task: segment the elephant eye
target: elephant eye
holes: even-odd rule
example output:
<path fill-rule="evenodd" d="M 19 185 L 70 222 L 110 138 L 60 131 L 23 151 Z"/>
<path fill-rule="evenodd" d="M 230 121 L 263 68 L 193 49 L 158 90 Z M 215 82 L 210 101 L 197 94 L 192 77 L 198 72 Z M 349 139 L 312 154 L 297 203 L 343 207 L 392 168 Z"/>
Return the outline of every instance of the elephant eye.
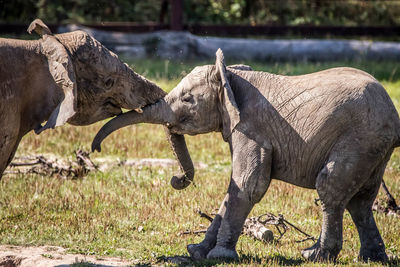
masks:
<path fill-rule="evenodd" d="M 112 87 L 114 84 L 114 80 L 111 78 L 107 78 L 105 81 L 105 86 L 108 88 Z"/>
<path fill-rule="evenodd" d="M 186 95 L 182 97 L 182 101 L 188 103 L 193 103 L 193 96 L 189 94 Z"/>

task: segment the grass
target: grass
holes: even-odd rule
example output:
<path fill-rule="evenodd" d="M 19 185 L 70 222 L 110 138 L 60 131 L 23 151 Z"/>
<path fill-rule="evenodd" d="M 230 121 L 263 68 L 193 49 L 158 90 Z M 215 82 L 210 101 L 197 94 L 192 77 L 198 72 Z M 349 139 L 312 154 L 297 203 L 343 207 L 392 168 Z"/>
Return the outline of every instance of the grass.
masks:
<path fill-rule="evenodd" d="M 178 169 L 170 167 L 118 167 L 105 172 L 91 173 L 83 179 L 68 180 L 32 175 L 5 175 L 0 182 L 0 243 L 16 245 L 54 245 L 66 247 L 73 252 L 100 256 L 118 256 L 128 259 L 134 264 L 169 264 L 165 258 L 178 255 L 187 255 L 185 245 L 201 241 L 203 236 L 187 235 L 179 236 L 180 232 L 190 229 L 196 230 L 209 223 L 195 213 L 196 208 L 211 214 L 218 207 L 225 193 L 229 181 L 230 169 L 229 149 L 218 132 L 202 135 L 186 137 L 193 160 L 208 164 L 208 168 L 197 170 L 195 184 L 182 191 L 174 191 L 169 184 L 169 179 Z M 313 236 L 318 236 L 321 226 L 322 215 L 319 207 L 313 203 L 317 195 L 315 191 L 301 188 L 278 181 L 273 181 L 265 197 L 252 211 L 253 216 L 268 212 L 283 214 L 286 219 Z M 161 126 L 140 124 L 121 129 L 106 139 L 102 152 L 93 154 L 92 158 L 109 156 L 115 158 L 173 158 Z M 291 265 L 319 266 L 319 264 L 306 263 L 301 257 L 300 249 L 313 245 L 311 241 L 295 243 L 304 237 L 290 229 L 278 244 L 264 244 L 245 236 L 240 237 L 237 247 L 241 261 L 230 264 L 253 265 Z M 24 137 L 16 155 L 51 153 L 72 159 L 74 150 L 81 148 L 88 150 L 93 137 L 104 121 L 85 127 L 64 126 L 37 136 L 31 133 Z M 334 66 L 353 66 L 366 70 L 381 80 L 391 96 L 397 108 L 400 108 L 400 75 L 395 62 L 279 63 L 241 62 L 251 65 L 254 69 L 290 75 L 306 73 Z M 194 66 L 208 62 L 173 62 L 158 60 L 129 61 L 135 69 L 167 90 L 172 89 Z M 375 217 L 393 266 L 400 264 L 400 218 L 377 213 Z M 344 217 L 344 244 L 338 260 L 338 265 L 369 266 L 355 261 L 359 248 L 358 234 L 347 211 Z M 388 166 L 385 176 L 385 181 L 396 199 L 400 201 L 400 153 L 396 150 Z M 229 264 L 209 261 L 197 265 Z M 381 192 L 378 197 L 384 198 Z"/>

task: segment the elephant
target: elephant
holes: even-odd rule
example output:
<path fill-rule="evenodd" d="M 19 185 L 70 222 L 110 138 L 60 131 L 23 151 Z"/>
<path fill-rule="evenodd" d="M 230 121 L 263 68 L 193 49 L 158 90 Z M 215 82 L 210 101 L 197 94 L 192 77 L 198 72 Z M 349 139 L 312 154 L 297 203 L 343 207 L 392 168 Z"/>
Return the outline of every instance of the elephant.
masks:
<path fill-rule="evenodd" d="M 86 125 L 120 114 L 123 108 L 141 112 L 140 108 L 144 106 L 155 102 L 167 94 L 155 84 L 135 72 L 116 55 L 87 33 L 83 31 L 77 31 L 53 35 L 50 30 L 40 19 L 36 19 L 29 25 L 28 32 L 36 31 L 42 38 L 38 40 L 21 40 L 0 38 L 0 179 L 7 165 L 11 162 L 22 136 L 33 130 L 38 134 L 45 130 L 57 127 L 67 123 L 74 125 Z M 172 146 L 177 146 L 179 150 L 179 155 L 184 155 L 182 169 L 185 174 L 172 177 L 178 181 L 183 177 L 191 180 L 194 174 L 194 169 L 183 136 L 172 133 L 167 128 L 166 133 Z"/>
<path fill-rule="evenodd" d="M 311 261 L 335 261 L 342 247 L 343 215 L 347 208 L 358 231 L 361 247 L 359 253 L 360 259 L 367 261 L 388 261 L 385 246 L 373 217 L 372 206 L 380 185 L 386 165 L 395 147 L 400 146 L 400 120 L 392 101 L 383 87 L 373 76 L 360 70 L 346 67 L 334 68 L 298 76 L 286 76 L 251 70 L 230 69 L 225 66 L 223 52 L 219 49 L 216 54 L 216 64 L 195 67 L 165 98 L 143 108 L 143 113 L 127 112 L 119 115 L 104 125 L 93 140 L 92 150 L 100 150 L 102 140 L 115 130 L 125 126 L 141 122 L 166 125 L 172 133 L 194 135 L 214 131 L 221 132 L 223 140 L 229 143 L 232 162 L 231 178 L 227 193 L 202 242 L 188 245 L 187 249 L 192 259 L 237 259 L 236 245 L 246 218 L 255 204 L 259 202 L 266 192 L 272 179 L 280 180 L 303 188 L 316 189 L 322 204 L 323 221 L 319 238 L 315 244 L 301 252 L 303 257 Z"/>

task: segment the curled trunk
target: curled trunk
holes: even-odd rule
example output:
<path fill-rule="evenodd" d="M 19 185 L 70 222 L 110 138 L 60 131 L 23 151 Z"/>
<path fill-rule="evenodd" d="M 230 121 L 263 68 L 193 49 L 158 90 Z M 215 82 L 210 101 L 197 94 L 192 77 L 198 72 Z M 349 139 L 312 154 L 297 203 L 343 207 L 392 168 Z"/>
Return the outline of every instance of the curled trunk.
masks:
<path fill-rule="evenodd" d="M 180 135 L 171 133 L 167 127 L 164 127 L 166 134 L 168 140 L 175 156 L 176 157 L 180 167 L 183 174 L 173 176 L 170 181 L 173 188 L 179 190 L 183 189 L 190 185 L 193 180 L 194 176 L 194 166 L 187 148 L 185 140 L 183 135 Z"/>
<path fill-rule="evenodd" d="M 92 143 L 92 151 L 101 151 L 101 142 L 111 133 L 119 129 L 133 124 L 142 123 L 165 124 L 167 121 L 168 114 L 167 109 L 167 105 L 163 99 L 152 105 L 147 106 L 143 109 L 143 113 L 139 113 L 135 111 L 130 111 L 122 114 L 112 119 L 103 126 L 96 135 Z M 176 158 L 183 173 L 172 177 L 171 184 L 174 189 L 180 190 L 185 188 L 193 181 L 194 175 L 194 167 L 185 142 L 184 136 L 172 133 L 170 131 L 167 127 L 164 127 L 166 135 Z"/>

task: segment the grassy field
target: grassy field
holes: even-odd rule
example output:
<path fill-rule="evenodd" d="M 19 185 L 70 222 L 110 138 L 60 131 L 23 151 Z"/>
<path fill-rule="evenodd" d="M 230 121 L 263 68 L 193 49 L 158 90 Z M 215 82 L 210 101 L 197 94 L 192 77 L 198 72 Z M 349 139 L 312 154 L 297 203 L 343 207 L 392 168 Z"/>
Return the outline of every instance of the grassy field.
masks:
<path fill-rule="evenodd" d="M 168 264 L 165 258 L 178 255 L 187 255 L 186 244 L 202 241 L 203 235 L 179 235 L 181 231 L 202 229 L 209 223 L 196 214 L 196 208 L 211 214 L 218 207 L 226 191 L 230 173 L 230 159 L 228 146 L 218 133 L 186 137 L 193 161 L 205 163 L 209 167 L 197 170 L 195 184 L 182 191 L 175 191 L 168 183 L 178 167 L 117 167 L 105 172 L 94 172 L 81 179 L 70 180 L 34 175 L 5 175 L 0 183 L 0 243 L 18 245 L 56 245 L 66 247 L 72 252 L 102 256 L 119 256 L 131 260 L 133 264 Z M 278 181 L 273 181 L 265 197 L 252 211 L 251 217 L 268 212 L 284 215 L 286 219 L 311 235 L 318 237 L 320 231 L 322 215 L 319 207 L 313 203 L 317 195 L 315 191 L 300 188 Z M 99 157 L 109 157 L 114 159 L 139 158 L 173 158 L 161 126 L 141 124 L 125 128 L 111 135 L 103 144 L 103 152 L 90 155 L 95 160 Z M 47 131 L 38 136 L 32 133 L 23 138 L 16 155 L 51 153 L 63 158 L 73 158 L 74 151 L 79 148 L 89 150 L 92 139 L 104 121 L 85 127 L 62 126 L 52 131 Z M 290 229 L 278 243 L 265 244 L 245 236 L 240 237 L 237 247 L 241 259 L 236 264 L 269 265 L 293 265 L 320 266 L 304 261 L 299 253 L 301 249 L 312 245 L 312 241 L 295 243 L 304 237 Z M 335 66 L 352 66 L 368 71 L 381 81 L 387 89 L 397 108 L 400 108 L 400 71 L 396 62 L 275 63 L 240 62 L 251 65 L 254 69 L 289 75 L 306 73 Z M 213 62 L 174 62 L 158 60 L 130 62 L 136 71 L 156 82 L 166 90 L 173 88 L 184 75 L 196 65 Z M 387 252 L 391 257 L 390 265 L 400 265 L 400 218 L 375 212 L 377 223 L 386 244 Z M 356 261 L 359 249 L 358 233 L 347 211 L 344 217 L 344 243 L 337 264 L 341 265 L 370 266 Z M 386 171 L 385 181 L 396 199 L 400 202 L 400 154 L 396 149 Z M 227 264 L 215 262 L 204 262 L 196 265 Z M 385 197 L 380 193 L 379 198 Z"/>

